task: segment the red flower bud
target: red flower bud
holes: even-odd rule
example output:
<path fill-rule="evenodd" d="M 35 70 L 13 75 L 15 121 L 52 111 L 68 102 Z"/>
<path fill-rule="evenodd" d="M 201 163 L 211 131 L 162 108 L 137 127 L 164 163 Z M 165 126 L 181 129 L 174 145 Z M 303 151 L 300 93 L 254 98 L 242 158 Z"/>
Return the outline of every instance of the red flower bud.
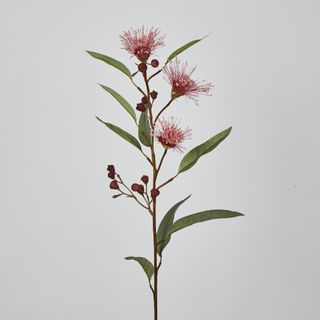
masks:
<path fill-rule="evenodd" d="M 138 187 L 137 192 L 142 195 L 144 192 L 144 186 L 140 184 L 138 184 Z"/>
<path fill-rule="evenodd" d="M 107 170 L 107 171 L 114 172 L 115 172 L 115 168 L 114 165 L 108 165 Z"/>
<path fill-rule="evenodd" d="M 134 183 L 133 183 L 131 187 L 132 191 L 137 192 L 140 194 L 143 194 L 144 192 L 144 186 L 140 184 Z"/>
<path fill-rule="evenodd" d="M 152 67 L 157 68 L 159 65 L 159 61 L 157 59 L 153 59 L 151 62 Z"/>
<path fill-rule="evenodd" d="M 157 198 L 155 197 L 159 196 L 160 192 L 159 189 L 155 188 L 154 187 L 151 191 L 151 197 L 153 198 Z"/>
<path fill-rule="evenodd" d="M 147 65 L 144 63 L 140 63 L 138 66 L 138 70 L 143 73 L 147 71 Z"/>
<path fill-rule="evenodd" d="M 112 179 L 116 178 L 115 177 L 115 172 L 114 171 L 110 171 L 108 174 L 108 177 Z"/>
<path fill-rule="evenodd" d="M 158 91 L 157 93 L 154 89 L 150 94 L 151 98 L 155 100 L 157 98 L 158 94 Z"/>
<path fill-rule="evenodd" d="M 138 103 L 136 107 L 137 110 L 141 112 L 144 112 L 146 110 L 144 104 L 142 103 Z"/>
<path fill-rule="evenodd" d="M 137 183 L 133 183 L 131 187 L 132 191 L 137 191 L 138 189 L 139 188 Z"/>
<path fill-rule="evenodd" d="M 119 189 L 119 186 L 116 180 L 113 180 L 110 184 L 110 188 L 113 189 Z"/>
<path fill-rule="evenodd" d="M 143 96 L 141 100 L 141 101 L 143 104 L 147 104 L 148 102 L 148 98 L 145 96 Z"/>
<path fill-rule="evenodd" d="M 145 183 L 146 185 L 149 181 L 149 177 L 147 175 L 143 175 L 141 178 L 141 181 Z"/>

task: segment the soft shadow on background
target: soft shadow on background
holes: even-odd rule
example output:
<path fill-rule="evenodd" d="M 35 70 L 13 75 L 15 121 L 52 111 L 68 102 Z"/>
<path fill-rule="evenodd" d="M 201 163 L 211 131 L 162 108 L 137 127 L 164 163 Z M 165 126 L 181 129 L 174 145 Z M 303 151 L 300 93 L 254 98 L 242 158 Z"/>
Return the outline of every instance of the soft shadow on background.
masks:
<path fill-rule="evenodd" d="M 172 107 L 168 114 L 181 118 L 181 125 L 193 127 L 193 139 L 186 144 L 189 149 L 232 124 L 233 132 L 214 152 L 200 160 L 198 164 L 162 192 L 160 209 L 162 213 L 191 192 L 193 197 L 178 212 L 177 217 L 210 208 L 223 208 L 245 212 L 246 218 L 208 222 L 176 233 L 165 253 L 163 270 L 160 275 L 160 319 L 316 320 L 320 318 L 319 302 L 319 223 L 320 157 L 319 34 L 319 1 L 198 1 L 194 2 L 150 1 L 93 1 L 0 1 L 1 164 L 0 241 L 0 318 L 6 320 L 61 320 L 150 319 L 152 305 L 145 276 L 138 266 L 123 259 L 127 255 L 151 256 L 151 219 L 131 201 L 113 200 L 107 186 L 105 170 L 107 163 L 114 163 L 127 181 L 134 182 L 146 173 L 144 160 L 135 150 L 96 121 L 95 114 L 132 132 L 132 120 L 115 101 L 98 87 L 98 81 L 117 90 L 134 104 L 139 96 L 123 74 L 84 53 L 86 49 L 102 52 L 122 60 L 133 69 L 134 61 L 122 50 L 118 35 L 128 27 L 158 26 L 167 34 L 166 47 L 158 51 L 158 59 L 162 60 L 178 46 L 212 32 L 211 36 L 183 54 L 181 58 L 197 65 L 197 76 L 215 83 L 214 96 L 201 98 L 199 107 L 182 99 Z M 176 172 L 180 157 L 171 153 L 160 181 Z M 159 104 L 167 100 L 170 87 L 160 78 L 154 86 L 160 92 Z"/>

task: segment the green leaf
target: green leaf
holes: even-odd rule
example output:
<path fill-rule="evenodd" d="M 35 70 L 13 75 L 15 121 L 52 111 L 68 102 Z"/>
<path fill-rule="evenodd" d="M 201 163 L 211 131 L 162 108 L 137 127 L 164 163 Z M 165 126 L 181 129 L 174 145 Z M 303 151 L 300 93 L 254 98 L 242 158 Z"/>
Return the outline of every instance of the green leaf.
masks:
<path fill-rule="evenodd" d="M 147 111 L 141 113 L 139 121 L 138 134 L 140 142 L 144 145 L 148 147 L 151 146 L 151 142 L 150 127 L 149 122 L 147 116 Z"/>
<path fill-rule="evenodd" d="M 173 206 L 166 214 L 162 220 L 158 228 L 157 235 L 157 243 L 159 243 L 157 247 L 157 251 L 160 257 L 162 254 L 162 252 L 169 242 L 171 238 L 171 236 L 167 234 L 169 230 L 173 223 L 176 211 L 185 201 L 191 197 L 191 195 L 190 195 L 184 199 Z"/>
<path fill-rule="evenodd" d="M 154 269 L 153 264 L 147 259 L 143 257 L 138 257 L 131 256 L 124 258 L 127 260 L 133 260 L 137 262 L 138 262 L 145 272 L 148 278 L 149 282 L 150 282 L 152 275 L 153 277 Z"/>
<path fill-rule="evenodd" d="M 105 125 L 111 130 L 127 141 L 140 150 L 141 150 L 141 146 L 138 140 L 133 136 L 129 133 L 122 129 L 110 123 L 105 122 L 99 118 L 97 117 L 96 116 L 97 120 L 98 120 Z"/>
<path fill-rule="evenodd" d="M 177 49 L 173 52 L 171 53 L 167 59 L 167 63 L 173 59 L 181 53 L 190 47 L 197 43 L 205 38 L 206 37 L 199 39 L 198 39 L 191 41 Z"/>
<path fill-rule="evenodd" d="M 244 215 L 238 212 L 231 211 L 219 209 L 215 210 L 209 210 L 189 215 L 182 218 L 174 222 L 172 226 L 170 228 L 168 232 L 168 236 L 182 229 L 197 223 L 203 222 L 214 219 L 229 218 L 237 217 L 240 216 L 244 216 Z"/>
<path fill-rule="evenodd" d="M 88 54 L 97 59 L 103 61 L 112 66 L 116 68 L 122 72 L 131 79 L 132 77 L 130 70 L 121 62 L 111 57 L 95 52 L 91 51 L 87 51 Z"/>
<path fill-rule="evenodd" d="M 127 100 L 125 99 L 118 93 L 109 87 L 99 84 L 101 87 L 102 88 L 113 96 L 124 108 L 131 116 L 134 120 L 136 123 L 137 117 L 136 119 L 136 114 L 133 108 Z"/>
<path fill-rule="evenodd" d="M 189 169 L 196 164 L 200 157 L 212 151 L 230 134 L 232 127 L 231 127 L 214 136 L 200 145 L 194 148 L 185 155 L 181 161 L 180 164 L 178 172 L 180 173 L 185 171 Z"/>

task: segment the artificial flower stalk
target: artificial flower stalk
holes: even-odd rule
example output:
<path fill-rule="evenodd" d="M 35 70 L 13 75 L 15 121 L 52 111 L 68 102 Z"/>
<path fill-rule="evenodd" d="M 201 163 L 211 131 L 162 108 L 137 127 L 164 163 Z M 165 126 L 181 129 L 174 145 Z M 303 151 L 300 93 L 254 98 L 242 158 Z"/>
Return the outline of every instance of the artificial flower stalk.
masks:
<path fill-rule="evenodd" d="M 213 85 L 203 81 L 193 80 L 193 75 L 195 68 L 189 69 L 187 62 L 183 63 L 176 56 L 203 39 L 193 40 L 171 53 L 165 62 L 163 67 L 159 68 L 159 60 L 150 58 L 156 50 L 164 46 L 164 37 L 158 28 L 147 29 L 143 27 L 136 30 L 132 29 L 125 32 L 120 36 L 123 48 L 133 57 L 137 58 L 136 69 L 133 73 L 121 62 L 113 58 L 96 52 L 88 51 L 90 55 L 116 68 L 126 75 L 141 95 L 140 100 L 136 105 L 136 109 L 140 115 L 138 120 L 135 110 L 128 101 L 117 92 L 110 88 L 103 85 L 100 86 L 114 97 L 133 119 L 137 129 L 138 138 L 117 126 L 97 118 L 111 130 L 138 149 L 151 167 L 152 177 L 150 182 L 148 175 L 143 175 L 139 183 L 135 182 L 129 187 L 124 180 L 116 170 L 114 165 L 107 165 L 108 176 L 111 180 L 109 187 L 117 192 L 112 198 L 126 197 L 134 200 L 151 216 L 153 249 L 153 263 L 143 257 L 133 255 L 125 259 L 137 261 L 146 273 L 153 298 L 154 320 L 158 320 L 158 275 L 163 259 L 163 251 L 170 241 L 172 234 L 193 224 L 214 219 L 238 217 L 244 215 L 238 212 L 220 209 L 203 211 L 186 216 L 175 221 L 175 214 L 177 210 L 190 196 L 176 203 L 164 216 L 158 225 L 158 219 L 157 204 L 161 189 L 169 184 L 182 173 L 193 167 L 202 156 L 212 151 L 229 135 L 231 128 L 226 129 L 189 151 L 182 159 L 176 174 L 161 183 L 158 183 L 159 172 L 164 164 L 167 153 L 173 151 L 177 151 L 179 155 L 185 151 L 184 141 L 191 138 L 191 128 L 180 128 L 179 123 L 174 117 L 168 118 L 163 117 L 166 111 L 174 104 L 175 100 L 183 96 L 190 99 L 198 104 L 199 95 L 210 95 Z M 155 103 L 159 93 L 153 89 L 151 80 L 162 73 L 171 86 L 170 99 L 165 105 L 159 108 Z M 142 89 L 134 80 L 140 74 L 144 85 Z M 161 154 L 157 155 L 156 142 L 163 147 Z M 160 68 L 148 76 L 149 70 Z"/>

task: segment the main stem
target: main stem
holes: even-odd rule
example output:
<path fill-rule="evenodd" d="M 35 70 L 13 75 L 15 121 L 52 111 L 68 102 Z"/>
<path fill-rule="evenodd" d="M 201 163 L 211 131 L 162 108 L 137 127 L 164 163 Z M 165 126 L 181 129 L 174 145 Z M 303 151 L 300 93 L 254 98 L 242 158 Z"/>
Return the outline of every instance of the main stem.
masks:
<path fill-rule="evenodd" d="M 154 320 L 158 320 L 158 271 L 157 264 L 158 266 L 157 246 L 157 242 L 156 231 L 157 233 L 156 226 L 156 199 L 154 199 L 153 202 L 153 213 L 152 220 L 153 238 L 154 258 L 153 265 L 154 263 L 154 282 L 153 289 L 154 313 Z M 154 179 L 153 182 L 153 186 L 155 189 L 155 183 L 156 179 Z"/>
<path fill-rule="evenodd" d="M 156 198 L 153 198 L 152 207 L 152 222 L 153 244 L 153 255 L 154 277 L 153 289 L 154 315 L 154 320 L 158 320 L 158 267 L 157 244 L 157 231 L 156 202 Z M 158 172 L 157 168 L 156 157 L 154 147 L 154 137 L 152 133 L 151 145 L 150 150 L 151 148 L 151 161 L 153 169 L 153 176 L 152 183 L 154 190 L 156 187 L 156 183 Z M 149 112 L 150 124 L 151 130 L 154 130 L 153 125 L 153 117 L 151 104 L 150 97 L 150 89 L 146 71 L 143 75 L 146 86 L 147 92 L 147 96 L 149 104 Z"/>

